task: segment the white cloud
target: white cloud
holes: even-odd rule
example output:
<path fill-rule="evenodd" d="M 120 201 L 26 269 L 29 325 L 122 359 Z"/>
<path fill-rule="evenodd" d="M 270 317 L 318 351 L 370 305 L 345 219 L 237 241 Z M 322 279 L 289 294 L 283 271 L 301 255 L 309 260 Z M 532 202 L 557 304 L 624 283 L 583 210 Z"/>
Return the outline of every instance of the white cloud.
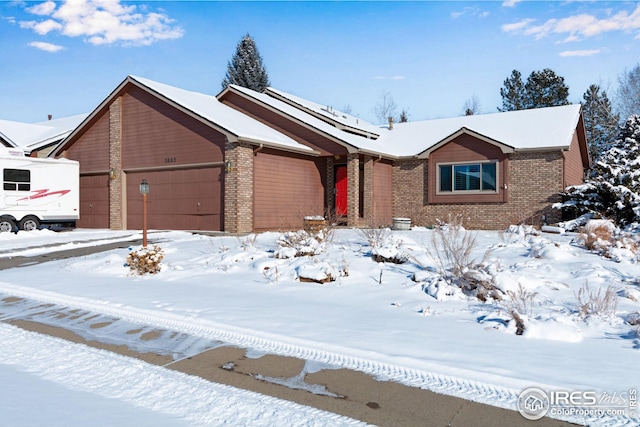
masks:
<path fill-rule="evenodd" d="M 30 42 L 29 45 L 38 49 L 43 50 L 49 52 L 57 52 L 63 49 L 63 47 L 62 46 L 44 42 Z"/>
<path fill-rule="evenodd" d="M 517 4 L 521 2 L 523 0 L 504 0 L 502 4 L 503 7 L 515 7 L 516 5 Z"/>
<path fill-rule="evenodd" d="M 43 3 L 32 6 L 25 9 L 27 12 L 38 15 L 49 15 L 55 10 L 56 6 L 55 2 L 50 0 Z"/>
<path fill-rule="evenodd" d="M 25 9 L 26 11 L 47 18 L 41 21 L 24 21 L 20 23 L 20 27 L 30 29 L 41 35 L 45 35 L 52 31 L 56 31 L 63 35 L 70 37 L 84 37 L 87 42 L 96 45 L 106 45 L 119 43 L 125 45 L 149 45 L 160 40 L 174 39 L 182 37 L 184 33 L 183 29 L 175 25 L 173 20 L 163 13 L 147 12 L 145 5 L 122 5 L 119 0 L 65 0 L 58 8 L 52 0 L 47 1 Z"/>
<path fill-rule="evenodd" d="M 504 24 L 501 28 L 503 32 L 516 32 L 528 26 L 530 23 L 535 22 L 535 19 L 529 18 L 514 23 L 508 24 Z"/>
<path fill-rule="evenodd" d="M 457 12 L 453 12 L 449 15 L 452 19 L 456 19 L 460 17 L 465 15 L 469 15 L 475 17 L 485 18 L 489 16 L 491 12 L 483 11 L 477 6 L 467 6 L 462 9 L 462 11 Z"/>
<path fill-rule="evenodd" d="M 581 57 L 592 56 L 600 53 L 602 51 L 599 49 L 594 49 L 592 50 L 582 50 L 564 51 L 559 53 L 559 56 L 564 57 L 573 57 L 577 56 Z"/>
<path fill-rule="evenodd" d="M 591 14 L 582 13 L 584 14 L 575 15 L 560 19 L 550 19 L 540 25 L 529 25 L 534 22 L 534 19 L 528 19 L 511 24 L 502 25 L 503 32 L 521 32 L 525 35 L 532 36 L 536 39 L 539 39 L 553 35 L 559 35 L 566 34 L 565 42 L 577 41 L 612 31 L 625 31 L 629 32 L 640 31 L 640 5 L 638 5 L 635 10 L 630 13 L 627 11 L 621 11 L 611 16 L 604 18 L 599 18 Z M 635 37 L 639 38 L 640 34 Z"/>

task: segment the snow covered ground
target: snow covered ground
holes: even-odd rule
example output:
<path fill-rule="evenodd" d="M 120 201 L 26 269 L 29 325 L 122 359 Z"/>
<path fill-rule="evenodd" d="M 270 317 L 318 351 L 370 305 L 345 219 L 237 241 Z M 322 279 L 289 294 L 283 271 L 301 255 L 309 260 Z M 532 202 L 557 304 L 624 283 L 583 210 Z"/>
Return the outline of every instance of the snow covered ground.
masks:
<path fill-rule="evenodd" d="M 159 245 L 165 254 L 159 274 L 137 276 L 124 264 L 131 250 L 124 249 L 1 271 L 0 293 L 179 332 L 186 335 L 363 371 L 378 377 L 515 410 L 518 396 L 526 388 L 537 387 L 546 391 L 595 392 L 599 399 L 609 397 L 608 406 L 627 408 L 623 415 L 588 416 L 566 415 L 556 417 L 589 425 L 638 425 L 628 407 L 640 382 L 637 366 L 640 344 L 634 313 L 640 312 L 639 265 L 623 250 L 615 260 L 590 252 L 576 243 L 572 234 L 529 235 L 521 227 L 509 233 L 480 231 L 471 257 L 484 264 L 475 274 L 493 286 L 502 299 L 482 301 L 447 284 L 439 274 L 438 255 L 431 246 L 433 230 L 415 229 L 408 231 L 386 231 L 374 249 L 365 234 L 360 230 L 340 229 L 323 245 L 310 240 L 307 249 L 316 255 L 288 258 L 291 250 L 278 244 L 285 236 L 278 232 L 240 237 L 195 235 L 185 232 L 151 232 L 150 243 Z M 36 399 L 52 414 L 48 425 L 83 425 L 95 408 L 106 417 L 126 417 L 132 425 L 152 425 L 158 419 L 177 425 L 216 425 L 241 413 L 246 424 L 332 425 L 358 423 L 347 418 L 204 381 L 110 353 L 19 330 L 0 323 L 0 377 L 13 391 L 0 400 L 0 410 L 18 425 L 41 425 L 39 415 L 29 409 Z M 50 245 L 65 249 L 140 236 L 132 231 L 80 230 L 69 232 L 38 231 L 30 233 L 0 234 L 0 256 L 33 256 L 52 251 Z M 617 305 L 612 313 L 602 312 L 585 316 L 578 300 L 589 294 L 602 297 L 609 286 Z M 405 263 L 375 262 L 371 252 L 398 257 Z M 328 273 L 336 279 L 324 284 L 299 281 L 299 275 L 320 279 Z M 181 390 L 192 390 L 202 398 L 175 402 Z M 515 309 L 525 324 L 524 334 L 516 335 Z M 75 418 L 60 420 L 59 413 L 71 410 Z"/>

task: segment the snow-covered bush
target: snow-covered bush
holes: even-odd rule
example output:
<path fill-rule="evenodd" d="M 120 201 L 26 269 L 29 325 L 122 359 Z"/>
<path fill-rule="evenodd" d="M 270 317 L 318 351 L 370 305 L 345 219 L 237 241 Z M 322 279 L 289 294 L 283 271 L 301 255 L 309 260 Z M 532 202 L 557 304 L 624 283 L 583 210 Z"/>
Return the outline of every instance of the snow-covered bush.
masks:
<path fill-rule="evenodd" d="M 157 245 L 155 245 L 151 248 L 146 248 L 144 247 L 138 251 L 132 250 L 128 255 L 125 265 L 129 267 L 132 274 L 144 275 L 145 274 L 157 274 L 161 269 L 161 262 L 164 257 L 164 251 Z"/>
<path fill-rule="evenodd" d="M 360 230 L 361 234 L 365 237 L 371 249 L 371 255 L 375 262 L 388 262 L 400 264 L 407 262 L 409 258 L 408 255 L 401 250 L 402 241 L 394 237 L 388 228 L 366 228 Z"/>
<path fill-rule="evenodd" d="M 610 284 L 603 293 L 601 288 L 592 291 L 586 282 L 585 285 L 576 292 L 576 296 L 579 315 L 584 319 L 594 316 L 607 317 L 611 317 L 615 315 L 617 309 L 618 299 L 617 293 L 613 287 Z"/>
<path fill-rule="evenodd" d="M 613 260 L 618 261 L 626 260 L 635 261 L 637 258 L 639 246 L 639 242 L 636 235 L 621 231 L 612 221 L 606 220 L 590 220 L 581 229 L 576 242 L 584 246 L 588 249 Z"/>
<path fill-rule="evenodd" d="M 603 152 L 596 162 L 592 169 L 590 178 L 582 185 L 567 187 L 563 193 L 566 202 L 553 206 L 571 213 L 576 217 L 580 215 L 589 214 L 610 219 L 622 227 L 628 226 L 638 221 L 640 212 L 640 115 L 631 115 L 622 127 L 617 138 L 608 149 Z"/>
<path fill-rule="evenodd" d="M 339 277 L 348 276 L 348 271 L 333 266 L 329 263 L 325 261 L 320 261 L 318 262 L 311 262 L 300 265 L 297 269 L 298 279 L 302 282 L 313 282 L 322 284 L 334 281 Z"/>
<path fill-rule="evenodd" d="M 484 302 L 490 298 L 499 299 L 501 292 L 495 285 L 495 279 L 487 264 L 478 261 L 474 258 L 473 253 L 477 246 L 477 234 L 464 228 L 459 217 L 449 217 L 453 220 L 449 223 L 440 222 L 438 226 L 433 230 L 431 242 L 425 248 L 426 253 L 433 259 L 441 276 L 448 284 L 459 287 L 467 294 L 475 296 Z M 485 252 L 485 258 L 489 253 Z"/>
<path fill-rule="evenodd" d="M 305 256 L 312 256 L 317 255 L 325 251 L 327 234 L 322 230 L 313 235 L 303 230 L 298 231 L 286 232 L 279 236 L 278 242 L 279 248 L 274 252 L 274 257 L 284 259 Z"/>

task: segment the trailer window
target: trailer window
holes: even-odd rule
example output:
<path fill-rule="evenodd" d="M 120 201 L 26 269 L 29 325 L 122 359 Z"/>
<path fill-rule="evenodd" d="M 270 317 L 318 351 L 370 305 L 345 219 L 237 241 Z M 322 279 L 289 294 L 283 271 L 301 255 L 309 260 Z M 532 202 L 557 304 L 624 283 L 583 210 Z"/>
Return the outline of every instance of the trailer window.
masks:
<path fill-rule="evenodd" d="M 30 170 L 10 169 L 3 169 L 3 186 L 4 190 L 9 191 L 30 191 Z"/>

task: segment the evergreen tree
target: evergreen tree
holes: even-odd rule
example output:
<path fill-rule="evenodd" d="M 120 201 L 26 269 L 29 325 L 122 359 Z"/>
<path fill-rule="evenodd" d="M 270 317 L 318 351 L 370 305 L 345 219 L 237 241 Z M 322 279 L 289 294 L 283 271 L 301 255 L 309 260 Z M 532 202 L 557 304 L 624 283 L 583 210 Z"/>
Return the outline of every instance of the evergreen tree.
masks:
<path fill-rule="evenodd" d="M 608 98 L 606 91 L 602 91 L 599 85 L 591 84 L 583 96 L 584 101 L 582 104 L 585 129 L 592 164 L 615 140 L 618 132 L 619 115 L 612 113 L 612 105 Z"/>
<path fill-rule="evenodd" d="M 522 83 L 521 74 L 518 70 L 513 70 L 511 76 L 504 81 L 504 87 L 500 91 L 503 103 L 502 108 L 498 108 L 499 111 L 511 111 L 565 105 L 569 105 L 568 98 L 569 89 L 564 82 L 564 78 L 556 75 L 552 70 L 547 68 L 541 71 L 534 71 L 527 79 L 526 83 Z"/>
<path fill-rule="evenodd" d="M 516 70 L 513 70 L 511 76 L 504 81 L 504 87 L 500 89 L 503 104 L 502 107 L 497 109 L 502 112 L 513 111 L 524 109 L 525 87 L 522 81 L 520 72 Z"/>
<path fill-rule="evenodd" d="M 268 75 L 261 56 L 259 53 L 254 40 L 249 34 L 246 34 L 237 45 L 236 51 L 232 58 L 228 63 L 227 68 L 227 72 L 222 82 L 222 89 L 226 88 L 229 84 L 234 84 L 260 92 L 270 85 Z"/>
<path fill-rule="evenodd" d="M 524 105 L 526 109 L 548 107 L 567 105 L 569 104 L 568 100 L 569 88 L 565 85 L 563 77 L 557 75 L 550 69 L 547 68 L 541 71 L 533 71 L 525 84 L 525 90 Z"/>
<path fill-rule="evenodd" d="M 593 176 L 582 185 L 567 188 L 564 194 L 569 200 L 562 205 L 571 206 L 577 209 L 577 214 L 591 213 L 611 219 L 617 224 L 621 226 L 637 225 L 640 212 L 640 115 L 631 115 L 621 129 L 618 137 L 610 147 L 601 154 L 593 168 Z"/>

